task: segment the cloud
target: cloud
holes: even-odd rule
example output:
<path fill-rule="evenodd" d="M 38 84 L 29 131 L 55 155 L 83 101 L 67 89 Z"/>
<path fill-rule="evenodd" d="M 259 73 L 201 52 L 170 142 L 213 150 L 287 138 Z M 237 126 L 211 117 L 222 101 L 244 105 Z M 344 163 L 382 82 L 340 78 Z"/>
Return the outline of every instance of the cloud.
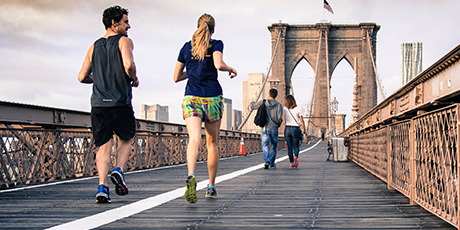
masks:
<path fill-rule="evenodd" d="M 219 78 L 224 90 L 224 96 L 233 99 L 233 107 L 242 109 L 242 81 L 247 80 L 247 73 L 266 73 L 271 57 L 271 38 L 267 26 L 281 21 L 293 24 L 314 24 L 323 19 L 322 1 L 288 0 L 283 1 L 273 0 L 212 0 L 176 0 L 172 1 L 154 0 L 120 0 L 115 3 L 129 9 L 129 18 L 132 27 L 128 33 L 135 43 L 134 55 L 141 84 L 139 88 L 133 90 L 134 97 L 133 104 L 137 115 L 140 115 L 141 104 L 154 104 L 169 105 L 171 121 L 182 122 L 180 105 L 186 82 L 175 84 L 172 80 L 172 74 L 179 50 L 185 42 L 189 40 L 195 28 L 198 17 L 205 12 L 212 14 L 216 20 L 216 30 L 214 37 L 225 41 L 224 60 L 230 65 L 238 70 L 239 76 L 231 81 L 225 73 L 220 73 Z M 0 76 L 0 100 L 13 101 L 89 111 L 89 99 L 91 92 L 91 86 L 78 83 L 76 78 L 87 50 L 94 41 L 105 33 L 101 20 L 102 11 L 115 2 L 107 0 L 90 1 L 78 0 L 57 1 L 53 0 L 2 0 L 0 4 L 0 68 L 3 72 Z M 453 18 L 460 5 L 456 0 L 434 1 L 427 0 L 407 1 L 329 0 L 335 14 L 325 13 L 325 19 L 335 24 L 354 24 L 362 22 L 375 22 L 382 26 L 377 36 L 377 67 L 388 95 L 399 87 L 400 61 L 400 43 L 410 41 L 423 41 L 424 68 L 426 68 L 456 46 L 460 40 L 460 32 Z M 294 86 L 294 90 L 300 89 L 304 86 Z M 299 75 L 306 74 L 299 69 Z"/>

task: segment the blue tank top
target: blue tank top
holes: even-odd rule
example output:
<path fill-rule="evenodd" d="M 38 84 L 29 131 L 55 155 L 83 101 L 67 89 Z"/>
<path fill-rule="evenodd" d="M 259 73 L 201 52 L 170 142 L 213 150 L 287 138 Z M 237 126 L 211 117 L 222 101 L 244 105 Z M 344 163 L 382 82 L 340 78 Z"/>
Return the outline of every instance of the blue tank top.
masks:
<path fill-rule="evenodd" d="M 119 40 L 124 35 L 116 35 L 106 38 L 99 38 L 94 44 L 91 64 L 93 77 L 93 90 L 91 98 L 91 107 L 106 107 L 123 106 L 131 104 L 132 96 L 131 80 L 125 71 L 120 50 L 119 49 Z"/>

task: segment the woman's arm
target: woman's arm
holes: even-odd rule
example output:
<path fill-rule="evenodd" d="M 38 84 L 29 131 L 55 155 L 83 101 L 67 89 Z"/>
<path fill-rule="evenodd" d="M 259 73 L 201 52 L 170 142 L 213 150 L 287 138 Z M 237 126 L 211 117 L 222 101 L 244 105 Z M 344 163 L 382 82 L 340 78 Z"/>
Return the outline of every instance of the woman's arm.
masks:
<path fill-rule="evenodd" d="M 223 56 L 222 52 L 218 51 L 214 51 L 213 54 L 213 58 L 214 64 L 216 69 L 222 71 L 228 71 L 231 79 L 237 76 L 237 70 L 228 65 L 223 61 Z"/>
<path fill-rule="evenodd" d="M 307 131 L 305 125 L 304 121 L 303 116 L 299 114 L 299 116 L 303 129 L 304 133 L 306 134 Z"/>
<path fill-rule="evenodd" d="M 184 71 L 185 65 L 184 63 L 178 61 L 176 64 L 173 77 L 174 82 L 176 83 L 180 81 L 184 80 L 188 78 L 187 73 Z"/>

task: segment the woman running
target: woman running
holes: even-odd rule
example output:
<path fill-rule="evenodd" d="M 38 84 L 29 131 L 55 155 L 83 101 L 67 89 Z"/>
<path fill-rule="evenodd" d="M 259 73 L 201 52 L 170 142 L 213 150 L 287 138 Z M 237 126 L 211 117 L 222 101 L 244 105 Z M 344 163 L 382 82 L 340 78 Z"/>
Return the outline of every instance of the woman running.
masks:
<path fill-rule="evenodd" d="M 209 178 L 209 182 L 205 197 L 210 198 L 214 198 L 217 194 L 215 183 L 219 160 L 219 155 L 217 141 L 220 128 L 223 111 L 223 92 L 218 80 L 218 74 L 217 70 L 228 72 L 231 79 L 237 76 L 237 71 L 233 68 L 227 65 L 223 60 L 223 41 L 211 39 L 212 34 L 214 33 L 215 21 L 211 15 L 207 14 L 203 14 L 198 20 L 198 28 L 194 33 L 191 40 L 185 43 L 180 51 L 174 72 L 174 80 L 176 83 L 183 80 L 188 79 L 185 91 L 185 95 L 182 103 L 183 117 L 185 121 L 189 137 L 187 149 L 187 159 L 188 175 L 186 179 L 186 183 L 187 187 L 184 195 L 186 200 L 191 203 L 196 203 L 198 199 L 196 192 L 196 186 L 195 169 L 202 137 L 202 122 L 205 122 L 206 141 L 208 154 L 207 161 Z"/>

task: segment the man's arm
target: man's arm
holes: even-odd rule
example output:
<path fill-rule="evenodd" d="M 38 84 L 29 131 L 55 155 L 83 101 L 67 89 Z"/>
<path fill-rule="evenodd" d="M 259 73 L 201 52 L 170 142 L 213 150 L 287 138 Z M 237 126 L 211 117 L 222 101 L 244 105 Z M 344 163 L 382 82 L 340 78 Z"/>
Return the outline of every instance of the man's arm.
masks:
<path fill-rule="evenodd" d="M 255 110 L 257 109 L 262 105 L 263 101 L 264 100 L 261 100 L 257 102 L 252 101 L 254 102 L 251 102 L 249 106 L 251 110 Z"/>
<path fill-rule="evenodd" d="M 131 39 L 126 37 L 121 37 L 119 41 L 119 46 L 121 54 L 123 60 L 123 64 L 125 69 L 125 71 L 129 77 L 133 80 L 131 84 L 134 87 L 138 87 L 139 83 L 139 80 L 136 74 L 136 68 L 133 55 L 133 51 L 134 47 L 133 43 Z"/>
<path fill-rule="evenodd" d="M 91 72 L 92 72 L 91 65 L 91 59 L 93 51 L 93 46 L 95 45 L 92 45 L 87 52 L 83 63 L 80 71 L 78 75 L 78 81 L 82 83 L 93 83 L 92 75 Z"/>

